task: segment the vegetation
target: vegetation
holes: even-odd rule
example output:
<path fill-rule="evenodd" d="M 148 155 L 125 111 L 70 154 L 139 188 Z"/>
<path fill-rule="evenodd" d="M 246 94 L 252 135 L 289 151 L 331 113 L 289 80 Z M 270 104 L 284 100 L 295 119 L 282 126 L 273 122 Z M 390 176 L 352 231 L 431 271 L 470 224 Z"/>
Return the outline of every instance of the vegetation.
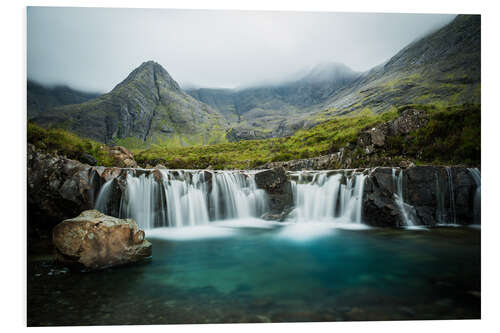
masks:
<path fill-rule="evenodd" d="M 442 108 L 434 106 L 417 106 L 421 109 L 426 110 L 429 114 L 430 119 L 428 125 L 405 137 L 395 137 L 392 141 L 391 154 L 399 155 L 404 152 L 408 155 L 418 159 L 418 160 L 432 164 L 456 164 L 479 165 L 481 158 L 481 112 L 480 105 L 474 104 L 465 104 L 460 106 L 444 107 Z"/>
<path fill-rule="evenodd" d="M 398 163 L 405 159 L 410 159 L 419 164 L 457 164 L 480 165 L 480 105 L 465 104 L 460 106 L 409 105 L 375 116 L 368 108 L 355 116 L 341 116 L 322 123 L 308 130 L 301 130 L 291 137 L 244 141 L 204 146 L 170 148 L 155 146 L 145 150 L 134 151 L 137 162 L 142 165 L 155 165 L 160 163 L 170 168 L 194 168 L 239 169 L 252 168 L 270 162 L 314 157 L 337 151 L 341 148 L 349 145 L 354 148 L 352 167 L 363 167 Z M 429 116 L 429 124 L 408 136 L 395 136 L 387 138 L 387 146 L 377 151 L 372 158 L 368 158 L 356 145 L 357 137 L 360 132 L 395 118 L 408 107 L 414 107 L 427 111 Z"/>
<path fill-rule="evenodd" d="M 126 145 L 126 141 L 120 142 L 131 148 L 137 162 L 142 166 L 162 164 L 169 168 L 179 168 L 250 169 L 265 163 L 315 157 L 338 151 L 343 147 L 350 146 L 353 167 L 365 167 L 379 165 L 394 165 L 407 158 L 418 164 L 453 164 L 480 165 L 481 114 L 479 104 L 466 104 L 458 106 L 426 105 L 409 105 L 381 114 L 374 114 L 367 108 L 356 115 L 338 116 L 307 130 L 300 130 L 290 137 L 255 140 L 183 147 L 179 145 L 153 145 L 146 150 Z M 99 165 L 111 166 L 113 162 L 104 145 L 89 139 L 83 139 L 62 129 L 44 129 L 30 122 L 28 122 L 28 141 L 40 148 L 79 160 L 85 152 L 93 156 Z M 396 118 L 403 111 L 410 107 L 426 110 L 429 120 L 428 125 L 406 136 L 393 136 L 387 138 L 385 147 L 377 149 L 375 153 L 369 157 L 356 145 L 359 132 Z"/>
<path fill-rule="evenodd" d="M 97 165 L 109 166 L 113 166 L 113 160 L 104 144 L 88 139 L 81 138 L 74 134 L 62 129 L 45 129 L 31 122 L 28 122 L 27 131 L 27 142 L 33 144 L 38 148 L 46 151 L 50 153 L 56 153 L 60 155 L 63 155 L 71 159 L 80 160 L 84 160 L 84 155 L 85 153 L 89 154 L 95 158 L 97 162 Z"/>

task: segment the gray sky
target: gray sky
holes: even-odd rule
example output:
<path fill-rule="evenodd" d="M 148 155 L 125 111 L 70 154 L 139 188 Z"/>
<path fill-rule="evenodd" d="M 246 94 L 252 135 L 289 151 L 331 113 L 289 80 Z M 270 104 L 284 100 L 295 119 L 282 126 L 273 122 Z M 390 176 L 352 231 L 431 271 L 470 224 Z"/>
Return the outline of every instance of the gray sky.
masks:
<path fill-rule="evenodd" d="M 144 61 L 154 60 L 162 64 L 181 85 L 193 85 L 207 87 L 235 87 L 282 80 L 321 63 L 340 62 L 358 71 L 364 71 L 385 61 L 410 42 L 450 22 L 455 15 L 427 14 L 378 14 L 356 13 L 295 12 L 139 9 L 29 7 L 27 21 L 28 77 L 42 83 L 51 84 L 67 84 L 75 88 L 91 91 L 107 92 L 126 77 L 130 72 Z"/>

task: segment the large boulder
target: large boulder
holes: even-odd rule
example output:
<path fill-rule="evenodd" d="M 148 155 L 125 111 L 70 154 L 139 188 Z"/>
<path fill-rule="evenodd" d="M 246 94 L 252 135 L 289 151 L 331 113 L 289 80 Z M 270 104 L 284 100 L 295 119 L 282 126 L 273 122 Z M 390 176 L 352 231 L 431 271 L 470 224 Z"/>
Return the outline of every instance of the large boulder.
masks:
<path fill-rule="evenodd" d="M 93 270 L 142 261 L 151 257 L 152 253 L 152 244 L 144 238 L 145 234 L 133 219 L 120 219 L 105 215 L 96 210 L 87 210 L 74 218 L 65 220 L 53 228 L 52 237 L 56 250 L 56 258 L 59 262 L 73 266 L 81 267 L 86 270 Z"/>

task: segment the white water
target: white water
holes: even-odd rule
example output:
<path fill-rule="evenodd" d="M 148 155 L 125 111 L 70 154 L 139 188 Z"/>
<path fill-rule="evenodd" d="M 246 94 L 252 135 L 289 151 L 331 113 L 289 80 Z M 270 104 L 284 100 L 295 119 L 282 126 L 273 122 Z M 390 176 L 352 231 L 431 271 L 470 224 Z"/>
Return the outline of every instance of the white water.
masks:
<path fill-rule="evenodd" d="M 95 208 L 109 215 L 134 218 L 142 228 L 148 230 L 165 227 L 191 227 L 224 222 L 227 228 L 250 220 L 255 226 L 267 223 L 258 218 L 268 211 L 269 200 L 265 191 L 257 188 L 255 177 L 256 171 L 159 170 L 151 171 L 130 169 L 117 178 L 107 181 L 101 188 L 95 202 Z M 313 228 L 315 222 L 329 222 L 335 228 L 339 227 L 354 228 L 363 227 L 363 194 L 366 177 L 363 173 L 350 170 L 338 171 L 311 171 L 289 172 L 295 207 L 284 225 L 300 222 L 308 222 L 309 227 Z M 454 185 L 450 168 L 445 168 L 446 176 L 436 175 L 437 210 L 436 215 L 438 225 L 456 225 Z M 393 168 L 392 173 L 395 191 L 394 200 L 401 212 L 403 226 L 407 228 L 418 228 L 415 208 L 404 201 L 404 172 L 398 168 Z M 474 199 L 474 223 L 480 223 L 480 173 L 478 169 L 467 169 L 476 184 Z M 301 232 L 299 228 L 291 228 L 289 232 Z"/>
<path fill-rule="evenodd" d="M 212 190 L 210 196 L 214 209 L 214 219 L 218 220 L 230 218 L 241 218 L 255 216 L 259 216 L 264 213 L 267 207 L 267 195 L 265 191 L 257 188 L 255 181 L 254 173 L 246 173 L 222 171 L 220 172 L 212 173 L 213 181 Z"/>
<path fill-rule="evenodd" d="M 404 202 L 404 195 L 403 184 L 404 178 L 403 169 L 400 169 L 399 173 L 400 174 L 396 175 L 396 168 L 392 168 L 392 176 L 396 191 L 394 194 L 395 201 L 401 213 L 403 219 L 403 223 L 405 227 L 415 227 L 414 216 L 414 207 Z"/>
<path fill-rule="evenodd" d="M 96 200 L 94 204 L 95 209 L 99 210 L 101 212 L 107 212 L 108 210 L 107 204 L 112 193 L 111 194 L 112 188 L 112 184 L 114 180 L 115 179 L 111 179 L 106 182 L 103 185 L 100 190 Z"/>
<path fill-rule="evenodd" d="M 121 218 L 129 217 L 135 219 L 141 228 L 148 229 L 160 227 L 180 227 L 204 225 L 215 220 L 257 217 L 263 214 L 267 208 L 267 195 L 265 191 L 256 187 L 254 172 L 227 171 L 179 170 L 163 170 L 157 170 L 156 178 L 152 171 L 138 175 L 132 170 L 125 176 L 126 187 L 120 201 L 119 214 Z M 112 192 L 112 180 L 103 184 L 94 208 L 109 214 L 108 206 Z M 212 188 L 208 189 L 210 176 Z"/>
<path fill-rule="evenodd" d="M 480 222 L 481 216 L 481 176 L 480 172 L 478 168 L 467 168 L 470 173 L 476 185 L 475 195 L 474 196 L 473 209 L 474 222 Z"/>
<path fill-rule="evenodd" d="M 364 186 L 366 175 L 359 173 L 353 175 L 341 174 L 340 173 L 329 175 L 327 171 L 317 171 L 313 172 L 303 171 L 291 173 L 292 178 L 291 182 L 294 199 L 295 208 L 290 217 L 297 222 L 304 222 L 334 220 L 340 223 L 362 223 L 362 201 Z M 341 183 L 345 180 L 345 184 Z"/>
<path fill-rule="evenodd" d="M 454 225 L 458 224 L 456 222 L 456 213 L 455 202 L 454 187 L 452 175 L 450 166 L 445 168 L 447 174 L 448 184 L 448 192 L 450 196 L 449 200 L 450 202 L 450 209 L 451 217 L 450 221 L 447 222 Z"/>

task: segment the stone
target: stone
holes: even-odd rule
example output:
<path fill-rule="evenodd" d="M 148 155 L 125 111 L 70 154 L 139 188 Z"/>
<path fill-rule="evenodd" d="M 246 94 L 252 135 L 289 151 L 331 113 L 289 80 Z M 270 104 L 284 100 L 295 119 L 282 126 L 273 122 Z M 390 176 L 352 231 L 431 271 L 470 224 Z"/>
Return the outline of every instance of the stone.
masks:
<path fill-rule="evenodd" d="M 164 165 L 160 164 L 157 164 L 155 167 L 155 169 L 167 169 Z"/>
<path fill-rule="evenodd" d="M 283 212 L 285 208 L 293 205 L 293 197 L 290 180 L 289 182 L 285 169 L 282 167 L 259 171 L 255 176 L 255 180 L 257 187 L 265 190 L 268 195 L 270 203 L 270 209 L 272 213 L 279 213 Z"/>
<path fill-rule="evenodd" d="M 97 165 L 97 161 L 93 156 L 86 152 L 85 152 L 81 155 L 80 160 L 80 161 L 91 166 L 95 166 Z"/>
<path fill-rule="evenodd" d="M 387 124 L 382 124 L 370 130 L 371 140 L 371 142 L 375 145 L 373 146 L 382 147 L 385 145 L 385 140 L 389 133 L 388 132 L 388 128 Z"/>
<path fill-rule="evenodd" d="M 145 234 L 133 219 L 121 219 L 105 215 L 96 210 L 87 210 L 74 218 L 65 220 L 53 228 L 52 236 L 53 242 L 56 249 L 56 260 L 62 263 L 71 266 L 81 267 L 85 270 L 94 270 L 143 261 L 150 258 L 152 254 L 152 244 L 144 238 Z"/>
<path fill-rule="evenodd" d="M 425 111 L 421 110 L 413 109 L 408 109 L 403 111 L 400 117 L 394 119 L 391 123 L 392 132 L 396 135 L 408 134 L 409 133 L 417 130 L 422 127 L 426 126 L 429 120 Z"/>
<path fill-rule="evenodd" d="M 109 148 L 109 152 L 113 159 L 114 163 L 115 166 L 123 168 L 137 168 L 138 166 L 131 152 L 130 152 L 125 148 L 121 146 L 115 146 Z"/>
<path fill-rule="evenodd" d="M 414 167 L 415 165 L 412 161 L 408 160 L 404 160 L 400 162 L 399 165 L 402 168 L 407 168 Z"/>

